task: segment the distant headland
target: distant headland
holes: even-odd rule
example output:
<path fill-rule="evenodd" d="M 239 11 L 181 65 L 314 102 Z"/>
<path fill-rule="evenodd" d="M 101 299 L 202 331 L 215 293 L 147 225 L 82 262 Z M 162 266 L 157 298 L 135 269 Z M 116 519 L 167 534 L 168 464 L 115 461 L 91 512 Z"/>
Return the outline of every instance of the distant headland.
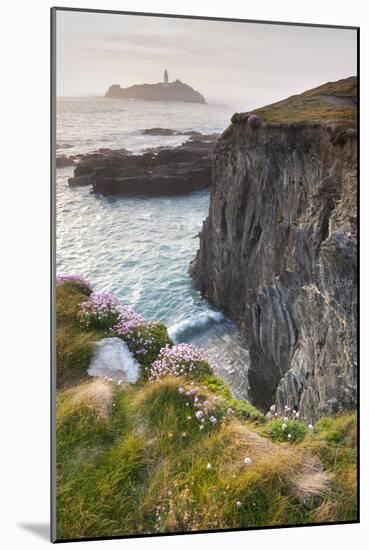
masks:
<path fill-rule="evenodd" d="M 205 98 L 197 91 L 187 84 L 177 80 L 169 82 L 168 72 L 165 69 L 163 81 L 153 84 L 136 84 L 126 88 L 122 88 L 117 84 L 111 85 L 105 95 L 105 97 L 118 99 L 123 98 L 129 98 L 150 101 L 177 101 L 199 103 L 205 104 Z"/>

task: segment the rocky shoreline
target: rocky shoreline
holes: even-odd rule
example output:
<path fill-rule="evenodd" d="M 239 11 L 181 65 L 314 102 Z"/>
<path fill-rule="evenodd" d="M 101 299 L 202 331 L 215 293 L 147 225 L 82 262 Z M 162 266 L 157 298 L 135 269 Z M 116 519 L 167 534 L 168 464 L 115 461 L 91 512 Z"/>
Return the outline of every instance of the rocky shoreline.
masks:
<path fill-rule="evenodd" d="M 175 147 L 158 147 L 146 150 L 138 154 L 134 154 L 124 149 L 115 150 L 109 149 L 101 149 L 92 153 L 67 156 L 63 154 L 57 158 L 57 167 L 75 166 L 74 173 L 68 180 L 69 186 L 91 186 L 92 192 L 104 195 L 120 195 L 127 196 L 143 195 L 148 196 L 185 194 L 205 189 L 210 186 L 213 154 L 218 134 L 207 135 L 196 132 L 181 133 L 171 129 L 153 128 L 142 131 L 147 135 L 183 135 L 188 137 L 187 142 Z"/>

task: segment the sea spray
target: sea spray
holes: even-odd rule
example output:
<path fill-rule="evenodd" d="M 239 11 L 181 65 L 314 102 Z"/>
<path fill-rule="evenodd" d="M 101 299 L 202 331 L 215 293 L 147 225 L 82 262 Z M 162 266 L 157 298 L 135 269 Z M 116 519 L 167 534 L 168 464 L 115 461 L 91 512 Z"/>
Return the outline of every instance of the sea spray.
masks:
<path fill-rule="evenodd" d="M 225 320 L 224 316 L 221 312 L 213 311 L 209 311 L 192 316 L 169 327 L 168 334 L 174 343 L 186 342 L 192 336 L 209 329 L 214 324 Z"/>

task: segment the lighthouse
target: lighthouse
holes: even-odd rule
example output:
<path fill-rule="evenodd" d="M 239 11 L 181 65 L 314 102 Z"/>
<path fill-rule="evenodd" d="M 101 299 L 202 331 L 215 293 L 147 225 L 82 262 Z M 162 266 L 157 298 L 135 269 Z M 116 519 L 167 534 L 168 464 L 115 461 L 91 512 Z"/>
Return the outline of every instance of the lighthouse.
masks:
<path fill-rule="evenodd" d="M 168 77 L 168 73 L 166 69 L 164 71 L 164 85 L 167 86 L 168 86 L 169 81 Z"/>

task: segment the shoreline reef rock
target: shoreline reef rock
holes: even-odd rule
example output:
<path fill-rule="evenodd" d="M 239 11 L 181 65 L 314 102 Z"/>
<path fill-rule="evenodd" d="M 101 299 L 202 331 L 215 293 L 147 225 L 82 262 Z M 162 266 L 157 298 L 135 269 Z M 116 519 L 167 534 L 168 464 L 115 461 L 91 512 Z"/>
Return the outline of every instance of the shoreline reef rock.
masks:
<path fill-rule="evenodd" d="M 200 139 L 194 139 L 192 135 L 188 141 L 178 147 L 160 147 L 148 150 L 140 154 L 132 154 L 124 149 L 118 150 L 100 149 L 96 152 L 73 157 L 77 165 L 74 171 L 74 176 L 68 179 L 69 186 L 83 186 L 91 185 L 94 193 L 108 195 L 139 196 L 139 195 L 150 196 L 184 194 L 205 189 L 211 185 L 211 171 L 216 135 L 212 135 L 210 140 L 207 136 Z"/>
<path fill-rule="evenodd" d="M 215 151 L 209 213 L 200 235 L 200 248 L 190 266 L 190 272 L 198 288 L 209 301 L 225 313 L 239 326 L 250 354 L 249 376 L 250 396 L 253 404 L 266 411 L 274 402 L 279 412 L 287 406 L 300 411 L 302 416 L 313 421 L 323 415 L 357 408 L 357 140 L 355 120 L 328 120 L 329 110 L 324 120 L 269 123 L 257 115 L 234 115 L 230 126 L 219 139 Z"/>
<path fill-rule="evenodd" d="M 155 127 L 153 128 L 149 128 L 142 130 L 142 135 L 161 136 L 189 136 L 189 140 L 193 140 L 195 141 L 199 140 L 206 141 L 212 141 L 216 140 L 219 136 L 219 134 L 204 134 L 198 131 L 191 130 L 187 131 L 180 131 L 167 128 Z"/>
<path fill-rule="evenodd" d="M 61 155 L 56 157 L 56 167 L 59 168 L 67 167 L 76 165 L 75 164 L 75 162 L 72 157 L 69 157 L 65 155 Z"/>
<path fill-rule="evenodd" d="M 153 84 L 136 84 L 126 88 L 121 88 L 120 85 L 115 84 L 111 85 L 105 95 L 105 97 L 115 99 L 137 99 L 147 101 L 176 101 L 206 104 L 205 98 L 197 91 L 190 86 L 178 80 L 175 81 L 166 83 L 165 82 L 161 82 Z"/>

